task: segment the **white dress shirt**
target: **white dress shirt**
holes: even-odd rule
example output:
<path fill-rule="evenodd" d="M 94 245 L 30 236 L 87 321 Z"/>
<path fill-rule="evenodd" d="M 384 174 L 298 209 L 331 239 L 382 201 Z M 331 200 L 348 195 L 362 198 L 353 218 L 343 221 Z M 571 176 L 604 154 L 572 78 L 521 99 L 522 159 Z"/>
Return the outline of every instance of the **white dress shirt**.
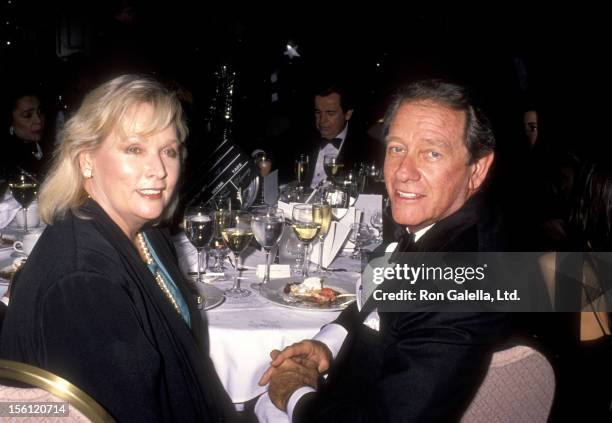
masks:
<path fill-rule="evenodd" d="M 331 155 L 338 156 L 342 148 L 347 134 L 348 128 L 348 121 L 343 130 L 334 138 L 338 138 L 342 140 L 338 149 L 337 149 L 330 143 L 320 149 L 316 161 L 313 174 L 313 178 L 311 184 L 312 188 L 316 187 L 320 182 L 326 178 L 326 175 L 324 169 L 324 155 Z"/>

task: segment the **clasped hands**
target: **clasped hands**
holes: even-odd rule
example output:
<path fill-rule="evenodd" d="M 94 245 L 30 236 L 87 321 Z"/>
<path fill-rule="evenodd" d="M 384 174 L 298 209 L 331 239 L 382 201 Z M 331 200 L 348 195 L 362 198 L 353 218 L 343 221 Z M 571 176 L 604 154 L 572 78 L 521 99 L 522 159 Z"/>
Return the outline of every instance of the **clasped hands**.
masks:
<path fill-rule="evenodd" d="M 316 389 L 319 375 L 328 371 L 332 358 L 332 354 L 325 344 L 315 340 L 305 340 L 287 347 L 283 351 L 275 350 L 271 351 L 270 356 L 272 360 L 270 366 L 262 376 L 259 382 L 260 387 L 269 383 L 268 394 L 273 404 L 282 411 L 287 411 L 287 404 L 292 394 L 300 387 L 309 386 Z"/>

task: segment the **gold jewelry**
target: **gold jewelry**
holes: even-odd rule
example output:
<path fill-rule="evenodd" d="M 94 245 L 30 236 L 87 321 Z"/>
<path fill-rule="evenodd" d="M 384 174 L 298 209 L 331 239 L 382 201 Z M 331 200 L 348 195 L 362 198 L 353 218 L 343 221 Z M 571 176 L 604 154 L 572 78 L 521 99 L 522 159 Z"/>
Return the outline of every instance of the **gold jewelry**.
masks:
<path fill-rule="evenodd" d="M 179 315 L 182 317 L 180 309 L 173 295 L 169 290 L 165 281 L 160 271 L 156 269 L 155 273 L 154 278 L 157 284 L 161 290 L 163 292 Z M 143 234 L 139 232 L 137 235 L 137 239 L 141 255 L 146 264 L 150 265 L 154 263 L 154 260 L 146 244 Z"/>

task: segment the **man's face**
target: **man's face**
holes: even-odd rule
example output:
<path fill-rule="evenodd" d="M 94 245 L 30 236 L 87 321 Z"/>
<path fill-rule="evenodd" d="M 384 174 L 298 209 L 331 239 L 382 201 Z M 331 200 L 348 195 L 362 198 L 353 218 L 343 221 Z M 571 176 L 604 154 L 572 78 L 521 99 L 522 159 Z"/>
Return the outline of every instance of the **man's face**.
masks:
<path fill-rule="evenodd" d="M 333 93 L 327 96 L 315 96 L 315 120 L 316 126 L 322 137 L 330 140 L 336 137 L 343 129 L 346 123 L 352 116 L 353 110 L 343 111 L 341 107 L 341 100 L 340 95 L 336 93 Z"/>
<path fill-rule="evenodd" d="M 470 165 L 468 151 L 464 143 L 465 112 L 453 110 L 436 102 L 424 100 L 405 103 L 401 105 L 391 123 L 386 140 L 386 154 L 384 166 L 385 183 L 390 198 L 393 217 L 396 222 L 408 226 L 412 233 L 428 226 L 456 212 L 480 186 L 485 178 L 493 158 L 493 154 L 489 154 Z"/>
<path fill-rule="evenodd" d="M 532 146 L 536 143 L 538 135 L 538 121 L 537 112 L 532 110 L 533 111 L 528 111 L 524 113 L 524 128 L 526 136 L 529 141 L 531 146 Z"/>

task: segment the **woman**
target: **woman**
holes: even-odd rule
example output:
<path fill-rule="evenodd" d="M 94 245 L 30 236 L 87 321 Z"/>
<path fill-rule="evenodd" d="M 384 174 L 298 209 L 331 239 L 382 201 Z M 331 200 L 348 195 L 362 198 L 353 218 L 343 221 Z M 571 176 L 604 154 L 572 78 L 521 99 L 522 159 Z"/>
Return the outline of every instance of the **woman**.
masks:
<path fill-rule="evenodd" d="M 8 106 L 4 114 L 8 120 L 7 130 L 2 147 L 3 151 L 0 161 L 0 179 L 7 178 L 21 170 L 34 174 L 40 173 L 49 156 L 43 141 L 45 126 L 45 117 L 42 111 L 40 98 L 33 92 L 26 90 L 16 90 L 9 97 Z"/>
<path fill-rule="evenodd" d="M 59 150 L 39 194 L 39 208 L 42 218 L 48 225 L 16 281 L 4 325 L 0 350 L 2 357 L 39 366 L 65 378 L 92 396 L 120 422 L 146 421 L 217 422 L 228 418 L 229 400 L 217 377 L 208 355 L 206 329 L 177 264 L 177 258 L 167 234 L 154 226 L 163 218 L 170 215 L 175 205 L 175 189 L 181 168 L 183 145 L 187 132 L 180 104 L 175 95 L 153 80 L 129 75 L 111 80 L 87 95 L 78 111 L 65 125 Z"/>
<path fill-rule="evenodd" d="M 572 411 L 583 421 L 612 421 L 612 390 L 608 385 L 612 377 L 612 325 L 609 311 L 612 306 L 612 198 L 612 168 L 609 163 L 600 162 L 586 162 L 579 174 L 572 197 L 568 228 L 569 237 L 573 240 L 572 251 L 584 251 L 584 253 L 551 253 L 543 256 L 542 266 L 551 298 L 557 312 L 575 311 L 572 313 L 555 313 L 555 324 L 542 338 L 549 343 L 554 354 L 557 373 L 557 389 L 553 421 L 564 421 Z"/>

